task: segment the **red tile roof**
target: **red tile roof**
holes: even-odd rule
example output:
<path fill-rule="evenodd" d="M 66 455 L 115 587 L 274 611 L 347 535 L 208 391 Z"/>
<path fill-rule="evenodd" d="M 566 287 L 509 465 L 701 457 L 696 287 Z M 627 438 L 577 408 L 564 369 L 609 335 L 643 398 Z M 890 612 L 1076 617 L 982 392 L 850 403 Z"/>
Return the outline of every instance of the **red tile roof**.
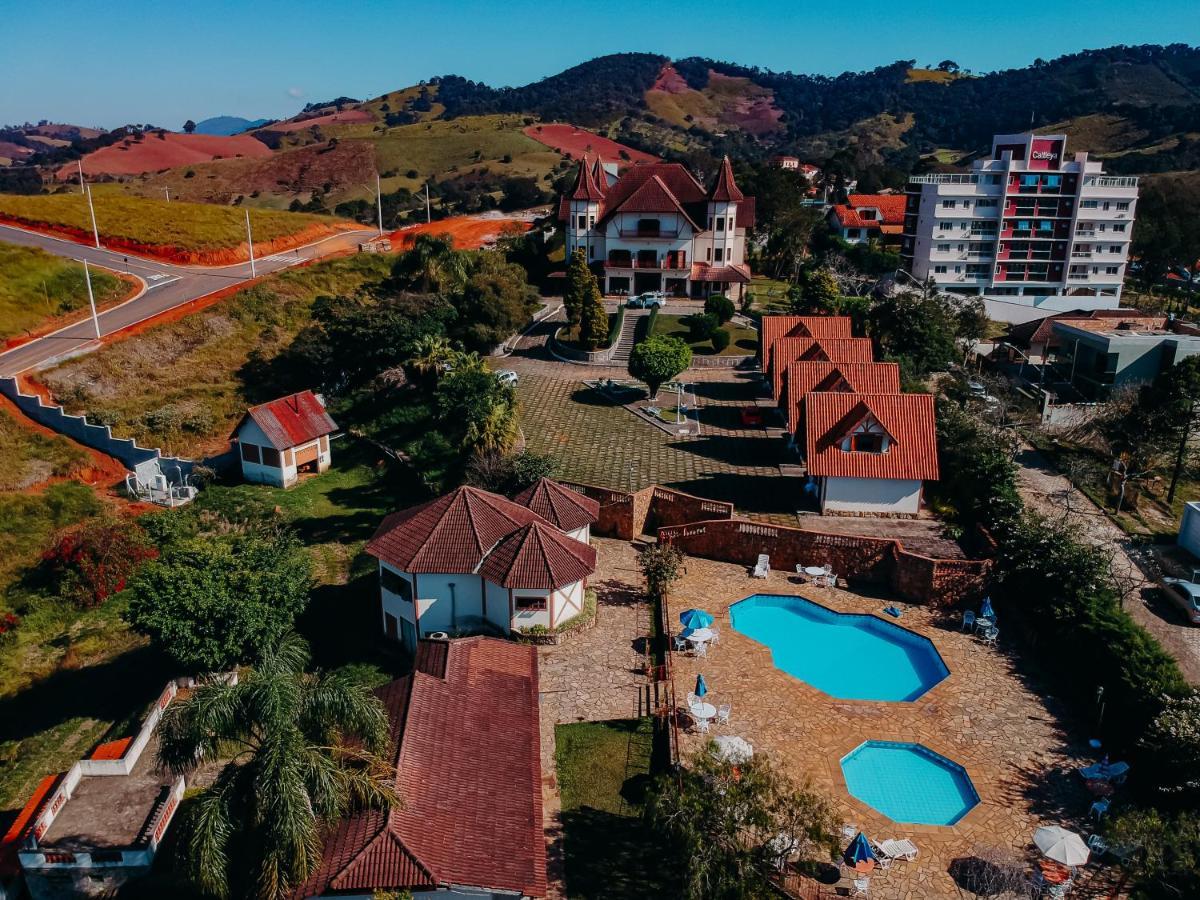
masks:
<path fill-rule="evenodd" d="M 815 391 L 821 392 L 838 391 L 853 393 L 879 394 L 900 393 L 898 364 L 889 362 L 879 363 L 857 363 L 814 361 L 796 361 L 787 366 L 786 390 L 788 431 L 795 432 L 800 428 L 802 407 L 806 395 Z"/>
<path fill-rule="evenodd" d="M 20 869 L 18 850 L 38 814 L 64 777 L 64 772 L 44 777 L 38 784 L 30 798 L 12 822 L 0 841 L 0 877 L 8 878 L 17 874 Z"/>
<path fill-rule="evenodd" d="M 235 434 L 249 418 L 259 427 L 275 449 L 282 450 L 314 440 L 320 436 L 332 433 L 337 427 L 313 392 L 307 390 L 250 408 L 235 429 Z"/>
<path fill-rule="evenodd" d="M 584 200 L 597 202 L 603 199 L 604 193 L 597 183 L 592 171 L 587 155 L 580 160 L 575 184 L 570 194 L 570 200 Z"/>
<path fill-rule="evenodd" d="M 406 573 L 466 573 L 475 571 L 487 553 L 502 539 L 523 526 L 542 519 L 528 508 L 498 495 L 469 486 L 463 486 L 429 503 L 392 514 L 385 518 L 366 546 L 367 552 Z"/>
<path fill-rule="evenodd" d="M 805 431 L 806 461 L 809 474 L 818 477 L 840 477 L 918 480 L 937 480 L 938 468 L 933 396 L 926 394 L 858 394 L 830 392 L 809 394 L 805 402 Z M 874 417 L 893 440 L 887 451 L 882 453 L 854 452 L 840 450 L 840 441 L 867 417 Z"/>
<path fill-rule="evenodd" d="M 552 526 L 538 522 L 533 522 L 503 538 L 485 557 L 478 570 L 479 574 L 491 582 L 506 588 L 544 589 L 552 590 L 583 581 L 595 571 L 597 550 L 589 545 L 568 536 Z"/>
<path fill-rule="evenodd" d="M 541 782 L 537 660 L 535 648 L 490 638 L 469 638 L 449 642 L 444 678 L 417 672 L 386 685 L 378 692 L 390 714 L 397 789 L 404 805 L 388 813 L 361 813 L 342 820 L 327 835 L 318 872 L 293 895 L 299 898 L 335 892 L 369 893 L 378 890 L 423 889 L 456 885 L 542 897 L 547 892 Z"/>
<path fill-rule="evenodd" d="M 619 206 L 609 206 L 610 213 L 677 213 L 685 218 L 695 231 L 703 230 L 658 175 L 654 175 L 640 184 Z"/>
<path fill-rule="evenodd" d="M 710 195 L 711 200 L 719 202 L 739 202 L 745 199 L 745 196 L 737 186 L 734 177 L 729 157 L 725 156 L 722 162 Z"/>
<path fill-rule="evenodd" d="M 851 318 L 843 316 L 766 315 L 761 317 L 759 327 L 760 352 L 763 373 L 769 373 L 771 364 L 771 350 L 775 341 L 784 336 L 832 337 L 851 338 Z"/>
<path fill-rule="evenodd" d="M 512 501 L 528 508 L 564 532 L 573 531 L 599 521 L 599 503 L 549 478 L 540 478 L 537 482 L 515 496 Z"/>
<path fill-rule="evenodd" d="M 849 194 L 847 204 L 835 204 L 831 210 L 843 227 L 856 227 L 877 228 L 884 225 L 903 226 L 906 200 L 905 195 Z M 879 219 L 863 219 L 859 214 L 859 210 L 864 208 L 875 208 L 879 210 Z"/>
<path fill-rule="evenodd" d="M 706 263 L 692 263 L 690 277 L 693 280 L 717 283 L 732 283 L 747 284 L 751 282 L 752 278 L 748 265 L 742 264 L 735 264 L 723 266 L 713 266 Z"/>
<path fill-rule="evenodd" d="M 786 387 L 785 377 L 787 368 L 791 363 L 801 360 L 868 363 L 873 361 L 873 344 L 868 338 L 853 338 L 786 336 L 776 340 L 771 352 L 771 374 L 773 397 L 779 402 L 783 401 Z"/>

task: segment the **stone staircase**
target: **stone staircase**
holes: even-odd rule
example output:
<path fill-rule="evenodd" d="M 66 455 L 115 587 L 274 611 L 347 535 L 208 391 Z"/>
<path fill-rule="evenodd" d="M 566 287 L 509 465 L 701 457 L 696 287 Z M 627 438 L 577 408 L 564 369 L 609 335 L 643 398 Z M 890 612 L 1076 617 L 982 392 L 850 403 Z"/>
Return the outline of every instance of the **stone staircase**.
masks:
<path fill-rule="evenodd" d="M 626 309 L 622 325 L 611 360 L 612 364 L 624 364 L 628 362 L 635 340 L 638 324 L 641 318 L 649 314 L 649 310 L 641 309 Z"/>

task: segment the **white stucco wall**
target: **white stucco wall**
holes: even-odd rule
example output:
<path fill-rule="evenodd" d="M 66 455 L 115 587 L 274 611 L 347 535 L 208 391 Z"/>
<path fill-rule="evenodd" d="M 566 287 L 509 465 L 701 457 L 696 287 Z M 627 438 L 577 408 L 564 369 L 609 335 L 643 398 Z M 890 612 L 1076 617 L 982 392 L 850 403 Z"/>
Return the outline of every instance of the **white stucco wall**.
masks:
<path fill-rule="evenodd" d="M 551 627 L 550 610 L 550 591 L 539 590 L 513 589 L 514 605 L 515 612 L 512 621 L 513 629 L 527 629 L 539 625 L 546 628 Z M 547 600 L 546 609 L 542 610 L 523 610 L 519 609 L 520 598 L 540 597 Z"/>
<path fill-rule="evenodd" d="M 821 501 L 822 512 L 832 512 L 878 514 L 895 513 L 915 515 L 919 512 L 922 487 L 922 481 L 916 480 L 826 477 L 823 481 Z"/>
<path fill-rule="evenodd" d="M 485 582 L 486 608 L 486 619 L 506 633 L 510 630 L 509 603 L 508 589 L 490 582 Z"/>
<path fill-rule="evenodd" d="M 582 582 L 576 582 L 556 592 L 553 597 L 553 624 L 558 626 L 580 614 L 583 610 L 584 587 Z"/>
<path fill-rule="evenodd" d="M 298 470 L 295 461 L 297 453 L 315 445 L 318 450 L 317 459 L 319 471 L 323 472 L 329 467 L 331 460 L 330 442 L 327 436 L 280 451 L 280 466 L 276 467 L 248 461 L 242 458 L 241 443 L 254 444 L 260 448 L 272 446 L 265 435 L 252 419 L 247 419 L 237 430 L 238 445 L 237 451 L 244 479 L 249 482 L 267 484 L 279 487 L 286 487 L 297 482 Z"/>
<path fill-rule="evenodd" d="M 482 613 L 482 583 L 480 577 L 472 573 L 442 574 L 431 574 L 421 573 L 416 576 L 417 593 L 418 623 L 420 635 L 424 636 L 435 631 L 452 631 L 463 618 L 470 616 L 479 617 Z M 451 584 L 455 585 L 452 604 Z"/>
<path fill-rule="evenodd" d="M 584 525 L 583 527 L 566 533 L 570 537 L 585 544 L 590 544 L 590 525 Z"/>

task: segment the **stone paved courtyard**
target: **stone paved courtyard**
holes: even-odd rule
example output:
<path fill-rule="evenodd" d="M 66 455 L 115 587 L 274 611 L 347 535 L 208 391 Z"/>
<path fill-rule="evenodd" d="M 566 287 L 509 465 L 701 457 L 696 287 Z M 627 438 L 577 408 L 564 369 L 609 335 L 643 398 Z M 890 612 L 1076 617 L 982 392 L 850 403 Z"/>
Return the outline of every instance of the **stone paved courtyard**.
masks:
<path fill-rule="evenodd" d="M 1057 705 L 1023 674 L 1010 647 L 988 648 L 926 608 L 903 605 L 902 625 L 932 639 L 952 674 L 914 703 L 893 703 L 836 700 L 774 668 L 769 649 L 731 630 L 728 606 L 754 593 L 800 594 L 838 611 L 879 613 L 887 601 L 840 590 L 795 584 L 783 572 L 756 581 L 740 566 L 688 557 L 685 572 L 671 595 L 671 618 L 690 605 L 705 608 L 715 616 L 723 637 L 706 660 L 674 654 L 676 689 L 683 697 L 702 671 L 711 689 L 710 701 L 732 704 L 732 724 L 713 733 L 738 734 L 777 760 L 793 777 L 810 779 L 833 798 L 846 822 L 862 828 L 874 839 L 909 837 L 921 850 L 915 864 L 897 864 L 872 878 L 870 896 L 913 900 L 960 895 L 948 872 L 953 861 L 970 858 L 983 848 L 1005 848 L 1021 856 L 1028 851 L 1033 830 L 1040 824 L 1061 824 L 1088 835 L 1086 815 L 1091 800 L 1072 769 L 1094 760 L 1086 749 L 1086 734 L 1067 734 Z M 630 602 L 640 583 L 632 544 L 597 538 L 600 621 L 595 629 L 561 646 L 540 651 L 543 730 L 557 722 L 630 717 L 639 710 L 635 642 L 640 635 L 636 604 Z M 981 803 L 952 827 L 898 825 L 848 795 L 838 760 L 867 739 L 917 741 L 966 767 Z M 682 742 L 685 753 L 702 745 L 704 737 L 685 733 Z M 553 771 L 553 747 L 543 749 Z"/>

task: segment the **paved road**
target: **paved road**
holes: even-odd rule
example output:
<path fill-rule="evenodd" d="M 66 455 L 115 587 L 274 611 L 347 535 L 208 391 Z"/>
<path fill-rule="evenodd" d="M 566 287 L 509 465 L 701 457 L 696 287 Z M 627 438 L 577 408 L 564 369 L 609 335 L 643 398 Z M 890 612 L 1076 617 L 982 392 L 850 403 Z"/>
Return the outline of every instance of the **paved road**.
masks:
<path fill-rule="evenodd" d="M 225 267 L 178 266 L 124 253 L 96 248 L 8 226 L 0 226 L 0 241 L 24 246 L 37 247 L 56 255 L 81 260 L 141 278 L 146 288 L 134 298 L 99 314 L 100 334 L 108 335 L 158 314 L 250 278 L 249 262 Z M 87 345 L 97 337 L 89 315 L 80 321 L 0 355 L 0 375 L 16 374 Z M 336 235 L 293 250 L 256 260 L 255 271 L 259 276 L 354 246 L 366 235 L 374 235 L 373 229 Z"/>

